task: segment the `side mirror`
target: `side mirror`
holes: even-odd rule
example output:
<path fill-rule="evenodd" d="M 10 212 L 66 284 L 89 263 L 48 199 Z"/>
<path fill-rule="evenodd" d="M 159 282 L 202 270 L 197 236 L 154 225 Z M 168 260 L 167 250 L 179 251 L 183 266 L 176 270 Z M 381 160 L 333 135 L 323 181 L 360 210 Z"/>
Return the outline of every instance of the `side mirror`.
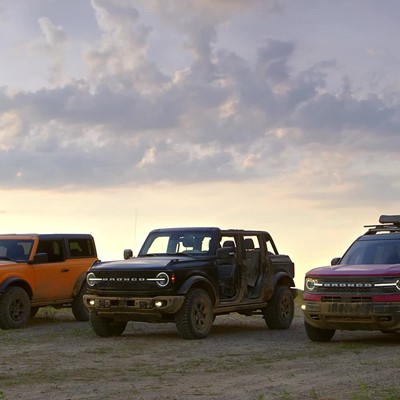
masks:
<path fill-rule="evenodd" d="M 133 257 L 133 251 L 130 249 L 125 249 L 123 253 L 124 259 L 127 260 Z"/>
<path fill-rule="evenodd" d="M 229 258 L 234 256 L 234 248 L 232 247 L 222 247 L 217 249 L 216 255 L 218 259 L 224 259 Z"/>
<path fill-rule="evenodd" d="M 340 263 L 341 257 L 336 257 L 332 259 L 331 262 L 331 266 L 338 265 Z"/>
<path fill-rule="evenodd" d="M 32 261 L 31 262 L 32 264 L 36 264 L 47 263 L 48 261 L 48 254 L 46 253 L 39 253 L 35 254 Z"/>

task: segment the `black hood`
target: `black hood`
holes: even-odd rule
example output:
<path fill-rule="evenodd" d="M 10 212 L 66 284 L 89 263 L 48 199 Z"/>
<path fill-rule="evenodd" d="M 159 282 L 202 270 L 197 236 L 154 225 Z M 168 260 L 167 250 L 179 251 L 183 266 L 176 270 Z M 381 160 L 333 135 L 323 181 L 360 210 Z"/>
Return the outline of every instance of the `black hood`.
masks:
<path fill-rule="evenodd" d="M 188 261 L 193 261 L 192 257 L 180 256 L 175 255 L 173 256 L 161 256 L 139 257 L 133 258 L 126 260 L 111 261 L 103 262 L 99 262 L 94 264 L 91 269 L 102 270 L 131 270 L 131 271 L 144 269 L 149 270 L 153 269 L 158 270 L 166 269 L 165 268 L 172 263 Z"/>

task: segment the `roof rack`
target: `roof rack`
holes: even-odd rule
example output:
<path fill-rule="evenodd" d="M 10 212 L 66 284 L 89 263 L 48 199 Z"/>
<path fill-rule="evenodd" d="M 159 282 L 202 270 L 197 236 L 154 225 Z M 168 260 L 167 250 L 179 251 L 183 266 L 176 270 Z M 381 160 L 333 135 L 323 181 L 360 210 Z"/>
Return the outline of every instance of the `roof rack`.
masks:
<path fill-rule="evenodd" d="M 400 215 L 381 215 L 379 219 L 379 222 L 382 224 L 390 223 L 399 225 L 400 223 Z"/>
<path fill-rule="evenodd" d="M 380 232 L 400 232 L 400 215 L 381 215 L 379 219 L 380 224 L 376 225 L 367 225 L 363 226 L 369 228 L 366 234 L 374 234 Z"/>

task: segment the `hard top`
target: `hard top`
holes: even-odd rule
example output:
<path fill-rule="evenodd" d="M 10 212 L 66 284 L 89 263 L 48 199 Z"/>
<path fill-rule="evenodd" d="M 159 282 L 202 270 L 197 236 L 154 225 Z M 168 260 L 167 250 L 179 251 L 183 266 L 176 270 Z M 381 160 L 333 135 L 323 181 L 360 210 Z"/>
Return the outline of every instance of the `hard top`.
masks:
<path fill-rule="evenodd" d="M 36 238 L 44 240 L 49 240 L 54 239 L 52 240 L 73 239 L 93 239 L 92 235 L 90 234 L 85 234 L 81 233 L 75 234 L 67 233 L 69 234 L 59 234 L 61 233 L 53 234 L 39 234 L 35 233 L 19 234 L 14 233 L 12 234 L 0 234 L 0 239 L 3 238 L 9 237 L 14 238 Z"/>
<path fill-rule="evenodd" d="M 233 229 L 223 229 L 216 227 L 176 227 L 172 228 L 162 228 L 154 229 L 149 233 L 161 233 L 186 231 L 207 232 L 216 232 L 224 234 L 228 233 L 245 234 L 243 235 L 256 234 L 269 234 L 268 232 L 259 230 L 255 230 Z"/>
<path fill-rule="evenodd" d="M 212 231 L 217 232 L 221 231 L 219 228 L 215 227 L 176 227 L 174 228 L 162 228 L 154 229 L 150 232 L 164 233 L 162 232 L 170 232 L 189 231 L 204 232 L 208 232 Z"/>

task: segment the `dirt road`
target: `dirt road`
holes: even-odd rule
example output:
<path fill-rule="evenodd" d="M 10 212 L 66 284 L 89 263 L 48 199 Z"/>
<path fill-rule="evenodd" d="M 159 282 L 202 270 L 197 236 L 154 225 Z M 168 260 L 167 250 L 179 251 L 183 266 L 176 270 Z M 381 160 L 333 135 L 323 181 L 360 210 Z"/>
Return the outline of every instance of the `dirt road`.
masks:
<path fill-rule="evenodd" d="M 116 338 L 98 338 L 92 331 L 89 323 L 76 322 L 69 310 L 41 310 L 25 330 L 0 331 L 0 400 L 13 400 L 54 399 L 58 400 L 139 399 L 148 400 L 201 399 L 268 399 L 373 400 L 400 400 L 400 360 L 398 356 L 400 347 L 400 334 L 382 334 L 378 332 L 337 332 L 332 342 L 323 344 L 310 342 L 304 332 L 301 311 L 297 308 L 294 323 L 288 331 L 270 331 L 260 316 L 247 317 L 236 314 L 218 317 L 208 338 L 195 341 L 182 340 L 177 334 L 173 324 L 130 323 L 123 336 Z"/>

